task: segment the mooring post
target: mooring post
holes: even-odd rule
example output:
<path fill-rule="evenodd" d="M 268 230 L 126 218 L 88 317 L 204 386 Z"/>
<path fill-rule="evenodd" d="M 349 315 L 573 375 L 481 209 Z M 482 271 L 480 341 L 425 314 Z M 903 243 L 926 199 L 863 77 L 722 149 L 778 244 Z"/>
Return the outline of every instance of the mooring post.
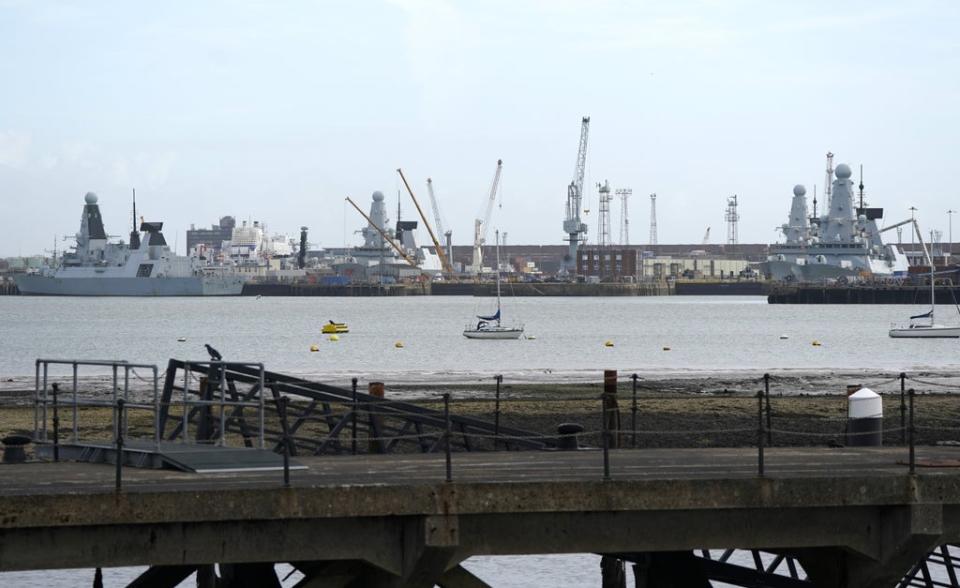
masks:
<path fill-rule="evenodd" d="M 601 430 L 602 442 L 603 464 L 603 480 L 606 481 L 610 480 L 609 453 L 609 448 L 610 442 L 607 415 L 608 408 L 607 407 L 606 393 L 604 393 L 601 402 Z"/>
<path fill-rule="evenodd" d="M 446 478 L 446 482 L 452 482 L 452 467 L 451 444 L 451 424 L 449 408 L 450 397 L 449 393 L 443 393 L 444 410 L 445 432 L 444 431 L 445 445 L 445 456 Z"/>
<path fill-rule="evenodd" d="M 290 487 L 289 462 L 290 446 L 289 431 L 288 427 L 283 427 L 283 475 L 284 487 Z M 287 416 L 287 410 L 289 399 L 287 396 L 283 396 L 279 399 L 280 405 L 280 416 L 282 422 L 286 422 Z"/>
<path fill-rule="evenodd" d="M 771 416 L 770 393 L 770 373 L 764 373 L 764 391 L 765 403 L 766 421 L 767 443 L 768 444 L 772 445 L 772 429 Z"/>
<path fill-rule="evenodd" d="M 499 374 L 495 376 L 496 387 L 495 392 L 494 430 L 494 449 L 497 449 L 499 444 L 500 416 L 500 404 L 501 384 L 503 376 Z"/>
<path fill-rule="evenodd" d="M 632 432 L 632 437 L 631 444 L 632 448 L 636 448 L 637 444 L 637 414 L 638 410 L 637 403 L 637 389 L 638 375 L 634 372 L 631 376 L 632 382 L 632 406 L 631 410 L 632 414 L 632 422 L 631 426 Z"/>
<path fill-rule="evenodd" d="M 759 391 L 757 394 L 758 402 L 758 475 L 762 477 L 765 469 L 764 458 L 765 426 L 764 428 L 763 410 L 764 398 L 763 391 Z"/>
<path fill-rule="evenodd" d="M 905 382 L 906 374 L 903 372 L 900 373 L 900 405 L 901 445 L 906 445 L 906 410 L 905 387 Z"/>
<path fill-rule="evenodd" d="M 914 407 L 915 393 L 912 387 L 909 391 L 909 471 L 910 475 L 915 475 L 915 436 L 914 413 Z"/>
<path fill-rule="evenodd" d="M 370 424 L 370 430 L 372 439 L 368 442 L 368 451 L 371 453 L 384 453 L 386 445 L 384 440 L 381 439 L 383 427 L 383 418 L 375 414 L 378 410 L 375 403 L 371 402 L 368 406 L 368 412 Z M 368 382 L 368 394 L 373 397 L 383 399 L 385 398 L 385 386 L 383 382 Z"/>
<path fill-rule="evenodd" d="M 116 427 L 115 431 L 116 437 L 116 457 L 115 488 L 117 492 L 122 492 L 122 474 L 123 452 L 124 441 L 123 438 L 123 427 L 122 427 L 124 407 L 125 401 L 121 398 L 116 401 L 115 419 L 116 423 Z"/>
<path fill-rule="evenodd" d="M 357 416 L 358 408 L 357 387 L 358 379 L 355 377 L 351 379 L 352 385 L 352 402 L 351 449 L 352 455 L 357 455 Z"/>
<path fill-rule="evenodd" d="M 617 370 L 604 370 L 604 389 L 603 396 L 605 409 L 604 414 L 607 424 L 607 430 L 610 435 L 610 447 L 616 449 L 621 447 L 620 432 L 621 428 L 619 407 L 617 398 L 618 384 L 618 375 Z"/>
<path fill-rule="evenodd" d="M 52 383 L 53 403 L 53 448 L 54 462 L 59 462 L 59 427 L 58 404 L 59 383 Z"/>

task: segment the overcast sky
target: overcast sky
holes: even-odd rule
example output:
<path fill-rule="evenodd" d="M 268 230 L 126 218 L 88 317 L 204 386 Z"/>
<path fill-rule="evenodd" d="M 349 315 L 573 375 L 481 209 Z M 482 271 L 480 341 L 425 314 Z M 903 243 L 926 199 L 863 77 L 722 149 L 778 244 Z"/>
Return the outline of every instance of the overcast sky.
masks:
<path fill-rule="evenodd" d="M 189 224 L 208 225 L 224 214 L 265 222 L 271 230 L 295 234 L 301 224 L 311 227 L 310 242 L 324 247 L 358 242 L 362 218 L 343 204 L 348 194 L 367 207 L 373 190 L 386 192 L 394 220 L 400 166 L 428 208 L 425 179 L 433 177 L 444 218 L 458 245 L 470 242 L 499 157 L 504 160 L 503 183 L 493 224 L 509 234 L 509 243 L 560 244 L 566 187 L 573 174 L 581 116 L 591 116 L 585 204 L 592 242 L 597 234 L 596 183 L 608 178 L 614 188 L 630 187 L 631 243 L 648 240 L 650 192 L 657 192 L 659 243 L 699 243 L 709 225 L 713 244 L 725 241 L 724 206 L 727 195 L 740 195 L 740 242 L 773 242 L 788 213 L 794 183 L 823 189 L 825 152 L 864 170 L 869 203 L 886 208 L 886 223 L 903 219 L 915 205 L 924 230 L 947 229 L 947 209 L 960 209 L 960 8 L 959 2 L 792 2 L 746 1 L 638 2 L 496 1 L 216 2 L 73 2 L 0 0 L 0 255 L 29 254 L 51 247 L 54 237 L 78 230 L 84 192 L 98 193 L 108 232 L 121 236 L 130 230 L 130 188 L 137 188 L 139 213 L 167 225 L 167 240 L 183 249 Z M 416 214 L 407 196 L 402 197 L 403 217 Z M 619 204 L 613 204 L 613 234 L 618 235 Z"/>

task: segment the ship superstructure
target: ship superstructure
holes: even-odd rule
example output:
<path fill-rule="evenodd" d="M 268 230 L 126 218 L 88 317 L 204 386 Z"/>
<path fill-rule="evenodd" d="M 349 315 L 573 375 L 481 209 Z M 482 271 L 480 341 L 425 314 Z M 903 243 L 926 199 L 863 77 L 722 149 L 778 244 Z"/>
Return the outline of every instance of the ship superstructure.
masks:
<path fill-rule="evenodd" d="M 765 273 L 773 280 L 810 282 L 827 279 L 888 277 L 907 274 L 908 268 L 907 258 L 896 246 L 884 244 L 881 237 L 882 230 L 877 223 L 883 219 L 883 209 L 866 207 L 861 196 L 859 206 L 855 200 L 851 167 L 842 163 L 837 166 L 831 188 L 828 192 L 828 210 L 825 215 L 808 217 L 804 185 L 795 185 L 789 220 L 779 228 L 785 236 L 785 243 L 771 245 L 768 261 L 763 264 Z"/>
<path fill-rule="evenodd" d="M 131 231 L 131 244 L 109 242 L 103 223 L 96 194 L 90 192 L 86 194 L 80 230 L 76 235 L 76 244 L 71 252 L 65 253 L 57 266 L 43 269 L 40 273 L 15 276 L 17 285 L 21 294 L 80 296 L 175 296 L 240 295 L 245 278 L 227 269 L 200 265 L 199 261 L 188 257 L 176 255 L 168 246 L 162 232 L 163 222 L 141 222 L 138 230 Z"/>

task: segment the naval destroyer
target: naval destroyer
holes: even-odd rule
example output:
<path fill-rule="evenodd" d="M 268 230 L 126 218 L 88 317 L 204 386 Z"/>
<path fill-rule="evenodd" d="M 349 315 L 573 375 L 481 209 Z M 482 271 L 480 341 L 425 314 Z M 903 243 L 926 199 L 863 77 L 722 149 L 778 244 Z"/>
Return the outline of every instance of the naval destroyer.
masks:
<path fill-rule="evenodd" d="M 218 296 L 237 295 L 241 293 L 245 277 L 226 268 L 204 266 L 196 259 L 177 255 L 168 247 L 162 232 L 163 222 L 141 222 L 139 229 L 131 231 L 129 244 L 108 242 L 96 194 L 86 193 L 80 231 L 76 236 L 76 245 L 72 251 L 64 254 L 55 267 L 46 268 L 39 273 L 18 275 L 14 278 L 21 294 L 35 295 L 90 296 Z"/>
<path fill-rule="evenodd" d="M 801 185 L 794 186 L 789 222 L 780 227 L 786 242 L 770 245 L 769 259 L 760 266 L 770 279 L 779 281 L 816 282 L 830 279 L 845 280 L 905 276 L 908 271 L 908 262 L 904 253 L 896 246 L 882 243 L 881 233 L 905 223 L 900 223 L 883 228 L 877 226 L 883 217 L 883 209 L 866 207 L 863 203 L 861 182 L 860 207 L 855 203 L 851 167 L 842 163 L 837 166 L 829 197 L 827 215 L 807 217 L 806 188 Z M 828 154 L 828 161 L 832 161 L 832 154 Z M 828 163 L 828 174 L 833 172 Z"/>

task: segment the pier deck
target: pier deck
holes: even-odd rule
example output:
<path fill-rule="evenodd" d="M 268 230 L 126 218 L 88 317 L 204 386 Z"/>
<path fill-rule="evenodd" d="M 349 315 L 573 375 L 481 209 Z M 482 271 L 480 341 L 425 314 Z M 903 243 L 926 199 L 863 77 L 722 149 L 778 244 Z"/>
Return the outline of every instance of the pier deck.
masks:
<path fill-rule="evenodd" d="M 292 472 L 291 487 L 285 489 L 277 472 L 198 475 L 164 470 L 124 469 L 123 492 L 115 493 L 113 466 L 77 463 L 2 465 L 0 475 L 0 570 L 135 565 L 170 566 L 252 562 L 353 562 L 352 573 L 366 586 L 429 586 L 471 555 L 586 552 L 630 554 L 710 548 L 762 548 L 796 556 L 818 586 L 890 585 L 934 546 L 960 540 L 960 467 L 918 467 L 916 475 L 908 475 L 906 448 L 767 449 L 765 477 L 757 476 L 757 449 L 709 449 L 618 450 L 610 452 L 612 480 L 603 482 L 600 451 L 459 453 L 453 455 L 453 483 L 445 483 L 444 455 L 298 457 L 307 470 Z M 918 463 L 960 464 L 960 448 L 918 447 Z"/>

